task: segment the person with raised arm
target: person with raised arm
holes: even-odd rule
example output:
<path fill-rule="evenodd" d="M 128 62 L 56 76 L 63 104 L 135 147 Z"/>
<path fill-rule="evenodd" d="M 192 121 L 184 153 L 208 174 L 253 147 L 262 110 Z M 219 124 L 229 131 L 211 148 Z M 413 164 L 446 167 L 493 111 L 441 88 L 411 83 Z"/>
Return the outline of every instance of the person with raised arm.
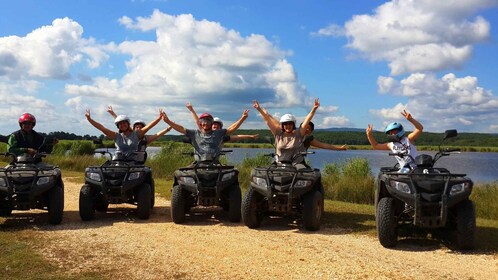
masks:
<path fill-rule="evenodd" d="M 254 104 L 253 107 L 258 110 L 264 120 L 275 138 L 276 158 L 277 162 L 290 161 L 298 168 L 302 168 L 307 167 L 303 164 L 304 159 L 301 153 L 303 150 L 303 139 L 306 134 L 306 127 L 308 126 L 320 104 L 318 99 L 314 99 L 314 105 L 310 112 L 306 117 L 301 127 L 296 127 L 296 118 L 291 114 L 284 114 L 280 119 L 278 124 L 275 123 L 273 117 L 268 112 L 268 111 L 260 107 L 258 101 L 254 100 Z"/>
<path fill-rule="evenodd" d="M 407 135 L 401 123 L 395 122 L 388 124 L 384 130 L 388 138 L 389 142 L 385 143 L 378 143 L 373 136 L 372 132 L 373 128 L 373 125 L 369 124 L 366 130 L 366 134 L 369 142 L 374 150 L 390 150 L 394 153 L 402 153 L 407 155 L 403 157 L 396 156 L 401 171 L 405 172 L 406 168 L 414 167 L 413 159 L 417 157 L 417 150 L 414 144 L 415 140 L 420 136 L 423 130 L 422 124 L 413 118 L 411 114 L 404 109 L 401 113 L 408 121 L 414 125 L 415 129 L 414 131 Z"/>

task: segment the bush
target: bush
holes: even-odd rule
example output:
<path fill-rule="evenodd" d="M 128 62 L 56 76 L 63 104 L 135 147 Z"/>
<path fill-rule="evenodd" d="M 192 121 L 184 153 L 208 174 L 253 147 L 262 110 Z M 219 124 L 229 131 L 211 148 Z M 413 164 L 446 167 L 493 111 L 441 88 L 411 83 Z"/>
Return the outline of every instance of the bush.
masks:
<path fill-rule="evenodd" d="M 80 155 L 93 155 L 96 147 L 91 141 L 85 140 L 61 140 L 56 146 L 55 144 L 52 154 L 57 155 L 71 155 L 75 156 Z"/>
<path fill-rule="evenodd" d="M 498 220 L 498 183 L 493 183 L 495 184 L 475 185 L 473 189 L 470 199 L 474 202 L 476 209 L 476 216 L 483 218 Z"/>
<path fill-rule="evenodd" d="M 169 179 L 173 179 L 174 171 L 181 167 L 186 166 L 193 162 L 193 157 L 182 153 L 188 153 L 194 151 L 191 145 L 182 143 L 174 142 L 165 142 L 165 143 L 161 145 L 161 149 L 159 153 L 152 158 L 148 159 L 146 165 L 148 165 L 152 168 L 154 176 Z"/>
<path fill-rule="evenodd" d="M 374 204 L 374 197 L 375 179 L 371 173 L 367 159 L 363 158 L 354 158 L 341 165 L 336 163 L 332 164 L 327 164 L 324 168 L 322 174 L 322 181 L 325 191 L 325 198 L 333 200 L 364 204 Z"/>
<path fill-rule="evenodd" d="M 250 157 L 246 156 L 242 162 L 236 167 L 239 171 L 239 183 L 241 187 L 244 191 L 249 187 L 249 183 L 252 169 L 259 166 L 269 166 L 272 162 L 272 158 L 268 156 L 265 156 L 262 152 L 255 157 Z"/>

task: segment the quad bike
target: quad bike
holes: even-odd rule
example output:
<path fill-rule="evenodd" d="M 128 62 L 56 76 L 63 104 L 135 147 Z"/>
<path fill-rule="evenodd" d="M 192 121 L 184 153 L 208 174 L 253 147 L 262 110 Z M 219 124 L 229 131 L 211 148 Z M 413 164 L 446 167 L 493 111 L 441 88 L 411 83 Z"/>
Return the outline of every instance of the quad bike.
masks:
<path fill-rule="evenodd" d="M 447 130 L 439 146 L 439 150 L 434 157 L 426 154 L 420 154 L 413 160 L 417 167 L 410 167 L 405 174 L 400 171 L 399 166 L 381 168 L 377 182 L 375 199 L 376 209 L 376 223 L 379 242 L 385 247 L 394 247 L 397 243 L 399 229 L 406 229 L 410 232 L 422 230 L 428 232 L 439 230 L 456 234 L 456 244 L 459 249 L 472 249 L 474 245 L 474 238 L 476 227 L 475 209 L 473 202 L 469 199 L 474 183 L 464 174 L 455 174 L 444 168 L 433 166 L 440 158 L 458 150 L 459 149 L 441 149 L 441 144 L 445 139 L 457 136 L 457 130 Z M 404 157 L 409 155 L 399 153 L 391 153 L 390 155 Z"/>
<path fill-rule="evenodd" d="M 250 228 L 256 228 L 260 226 L 264 216 L 277 215 L 282 216 L 289 215 L 302 217 L 303 225 L 306 230 L 315 231 L 319 230 L 321 225 L 321 219 L 324 207 L 324 190 L 321 181 L 321 174 L 319 169 L 308 167 L 298 170 L 291 160 L 282 162 L 275 161 L 269 166 L 254 168 L 251 173 L 250 187 L 245 194 L 242 204 L 242 218 L 245 225 Z M 298 155 L 303 157 L 313 152 L 303 152 Z M 267 156 L 275 157 L 275 154 L 268 154 Z"/>
<path fill-rule="evenodd" d="M 103 156 L 107 155 L 112 159 L 99 166 L 90 166 L 85 169 L 85 183 L 80 190 L 79 203 L 79 211 L 81 219 L 85 221 L 92 220 L 95 216 L 95 211 L 106 212 L 108 208 L 109 204 L 116 204 L 127 203 L 137 205 L 138 218 L 143 219 L 148 219 L 155 202 L 154 197 L 155 188 L 151 168 L 144 165 L 145 151 L 139 151 L 129 155 L 125 155 L 117 153 L 113 156 L 108 149 L 104 150 L 97 149 L 94 153 L 99 153 Z M 94 141 L 95 144 L 102 144 L 98 141 Z"/>
<path fill-rule="evenodd" d="M 186 214 L 190 212 L 193 207 L 200 206 L 206 207 L 215 206 L 219 206 L 228 212 L 228 218 L 230 222 L 239 222 L 241 213 L 241 191 L 238 180 L 238 175 L 239 171 L 233 166 L 221 164 L 218 157 L 232 151 L 224 150 L 215 155 L 192 153 L 187 154 L 195 156 L 197 160 L 191 165 L 187 167 L 181 168 L 175 172 L 171 203 L 171 214 L 173 222 L 179 224 L 183 223 L 186 218 Z"/>
<path fill-rule="evenodd" d="M 63 217 L 64 203 L 64 185 L 62 180 L 61 171 L 58 166 L 53 166 L 41 163 L 42 158 L 46 156 L 46 153 L 38 152 L 32 156 L 28 154 L 22 154 L 18 156 L 11 153 L 5 153 L 5 156 L 11 157 L 11 161 L 9 165 L 0 169 L 0 216 L 10 216 L 13 210 L 23 210 L 38 209 L 47 210 L 49 223 L 56 225 L 61 223 Z"/>

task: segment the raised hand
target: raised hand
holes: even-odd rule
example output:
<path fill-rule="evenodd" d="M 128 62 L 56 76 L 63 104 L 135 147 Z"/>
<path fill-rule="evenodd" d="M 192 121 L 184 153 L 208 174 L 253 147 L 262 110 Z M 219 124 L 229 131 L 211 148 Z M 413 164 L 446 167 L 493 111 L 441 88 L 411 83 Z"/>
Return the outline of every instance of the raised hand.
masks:
<path fill-rule="evenodd" d="M 112 115 L 113 113 L 114 115 L 114 113 L 113 109 L 111 105 L 109 105 L 107 111 L 108 113 Z"/>
<path fill-rule="evenodd" d="M 371 135 L 373 127 L 373 125 L 369 124 L 368 125 L 368 126 L 366 130 L 366 133 L 367 135 Z"/>
<path fill-rule="evenodd" d="M 260 108 L 259 104 L 257 100 L 253 100 L 254 103 L 253 106 L 255 109 L 259 110 Z"/>
<path fill-rule="evenodd" d="M 90 111 L 91 110 L 87 109 L 85 115 L 86 119 L 89 120 L 91 119 L 91 116 Z"/>
<path fill-rule="evenodd" d="M 412 113 L 410 113 L 405 110 L 404 109 L 401 113 L 407 120 L 411 120 L 413 118 L 411 114 Z"/>
<path fill-rule="evenodd" d="M 189 111 L 192 111 L 193 109 L 193 107 L 191 103 L 189 101 L 188 103 L 187 101 L 186 106 Z"/>
<path fill-rule="evenodd" d="M 242 116 L 243 118 L 247 118 L 248 116 L 249 109 L 247 109 L 243 112 Z"/>
<path fill-rule="evenodd" d="M 320 106 L 319 99 L 317 98 L 315 99 L 314 100 L 314 107 L 312 108 L 316 109 Z"/>

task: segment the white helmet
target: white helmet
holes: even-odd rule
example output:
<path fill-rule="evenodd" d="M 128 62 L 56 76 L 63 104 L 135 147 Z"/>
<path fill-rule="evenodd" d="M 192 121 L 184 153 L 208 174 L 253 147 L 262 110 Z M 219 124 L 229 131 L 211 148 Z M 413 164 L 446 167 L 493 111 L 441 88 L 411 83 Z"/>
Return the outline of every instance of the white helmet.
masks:
<path fill-rule="evenodd" d="M 221 128 L 223 127 L 223 122 L 220 118 L 216 117 L 214 117 L 213 122 L 214 123 L 219 123 Z"/>
<path fill-rule="evenodd" d="M 115 118 L 114 122 L 117 126 L 119 124 L 117 123 L 124 121 L 128 122 L 129 125 L 130 123 L 130 119 L 125 115 L 119 115 Z"/>
<path fill-rule="evenodd" d="M 280 123 L 282 124 L 286 122 L 293 122 L 295 126 L 296 122 L 296 118 L 291 114 L 284 114 L 280 119 Z"/>
<path fill-rule="evenodd" d="M 140 124 L 145 127 L 146 125 L 144 121 L 142 120 L 136 120 L 134 121 L 132 126 L 134 127 L 135 125 Z"/>

